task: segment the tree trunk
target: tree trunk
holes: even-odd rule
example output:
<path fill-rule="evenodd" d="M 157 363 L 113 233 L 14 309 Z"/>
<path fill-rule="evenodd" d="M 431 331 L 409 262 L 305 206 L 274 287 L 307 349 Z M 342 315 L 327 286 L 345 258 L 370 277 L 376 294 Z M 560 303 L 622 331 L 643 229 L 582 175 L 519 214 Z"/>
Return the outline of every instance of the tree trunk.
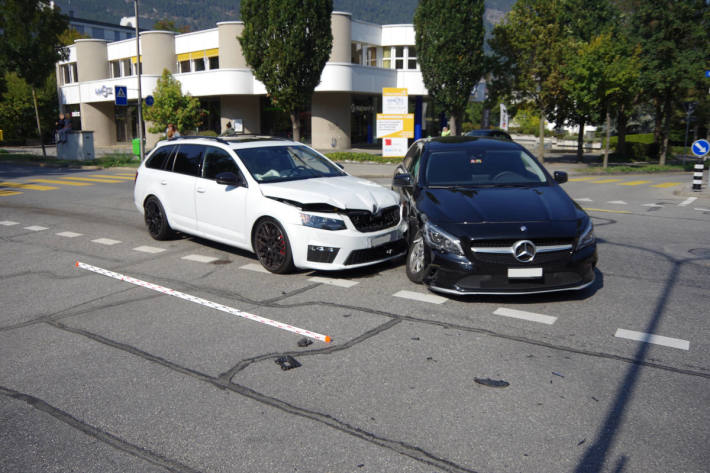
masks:
<path fill-rule="evenodd" d="M 540 119 L 539 132 L 539 139 L 538 158 L 540 162 L 544 162 L 544 136 L 545 120 L 545 116 L 544 109 L 541 109 Z"/>
<path fill-rule="evenodd" d="M 579 128 L 577 142 L 577 149 L 576 162 L 583 162 L 583 155 L 584 135 L 585 119 L 581 119 L 579 124 Z"/>
<path fill-rule="evenodd" d="M 32 93 L 33 99 L 37 125 L 38 133 L 42 149 L 43 157 L 45 160 L 47 157 L 46 152 L 43 140 L 38 109 L 36 94 L 34 87 L 33 86 Z"/>
<path fill-rule="evenodd" d="M 605 170 L 608 166 L 609 146 L 610 137 L 611 133 L 610 128 L 611 124 L 611 120 L 609 106 L 607 103 L 606 110 L 606 141 L 604 154 L 603 161 L 603 167 Z"/>
<path fill-rule="evenodd" d="M 623 154 L 625 149 L 625 144 L 626 128 L 628 121 L 628 117 L 626 113 L 625 107 L 622 105 L 619 109 L 617 117 L 617 134 L 618 132 L 617 141 L 616 152 L 619 154 Z"/>
<path fill-rule="evenodd" d="M 662 119 L 663 117 L 661 101 L 658 97 L 654 101 L 655 110 L 654 125 L 654 142 L 660 144 L 661 140 L 662 130 Z"/>
<path fill-rule="evenodd" d="M 290 116 L 292 127 L 292 137 L 293 141 L 300 142 L 301 137 L 300 134 L 300 123 L 298 119 L 297 112 L 295 111 L 291 111 Z"/>
<path fill-rule="evenodd" d="M 669 134 L 671 115 L 671 97 L 669 92 L 666 92 L 664 100 L 663 113 L 663 124 L 661 138 L 662 139 L 659 156 L 659 165 L 663 166 L 666 164 L 669 140 Z"/>
<path fill-rule="evenodd" d="M 458 134 L 457 125 L 457 119 L 456 114 L 452 114 L 449 119 L 449 124 L 450 136 L 455 136 Z"/>

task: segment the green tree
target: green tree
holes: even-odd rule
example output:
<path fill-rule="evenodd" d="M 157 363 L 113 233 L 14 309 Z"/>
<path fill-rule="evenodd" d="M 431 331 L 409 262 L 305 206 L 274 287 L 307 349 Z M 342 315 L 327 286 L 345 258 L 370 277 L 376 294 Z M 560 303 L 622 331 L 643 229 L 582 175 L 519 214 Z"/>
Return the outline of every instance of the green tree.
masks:
<path fill-rule="evenodd" d="M 457 134 L 460 120 L 467 105 L 472 91 L 485 71 L 483 48 L 484 30 L 483 26 L 484 0 L 422 0 L 417 7 L 414 18 L 415 35 L 418 59 L 421 68 L 424 84 L 433 100 L 442 106 L 449 115 L 449 123 L 452 134 Z"/>
<path fill-rule="evenodd" d="M 561 18 L 562 0 L 518 0 L 503 22 L 496 26 L 489 41 L 493 54 L 494 93 L 499 94 L 506 90 L 512 102 L 527 102 L 533 104 L 540 113 L 538 157 L 544 161 L 544 124 L 547 116 L 555 117 L 564 109 L 559 105 L 564 104 L 563 78 L 564 52 L 569 45 L 570 36 Z"/>
<path fill-rule="evenodd" d="M 244 31 L 239 39 L 246 61 L 253 69 L 255 77 L 264 84 L 272 102 L 290 114 L 294 140 L 300 141 L 300 126 L 297 113 L 309 104 L 315 88 L 320 81 L 321 74 L 330 55 L 333 40 L 331 29 L 332 0 L 242 0 L 241 5 L 241 16 L 244 22 Z"/>
<path fill-rule="evenodd" d="M 7 85 L 0 104 L 0 128 L 4 133 L 4 139 L 9 142 L 24 144 L 27 137 L 35 137 L 37 133 L 36 119 L 31 86 L 14 72 L 10 72 L 3 75 Z M 44 141 L 51 138 L 57 117 L 57 102 L 58 104 L 56 81 L 54 74 L 48 77 L 43 85 L 36 89 L 36 94 L 41 127 Z"/>
<path fill-rule="evenodd" d="M 153 123 L 148 131 L 152 133 L 163 133 L 169 123 L 173 123 L 182 134 L 190 133 L 201 125 L 205 112 L 201 107 L 198 99 L 188 94 L 183 95 L 180 82 L 174 78 L 168 70 L 164 70 L 162 76 L 158 81 L 154 93 L 154 105 L 150 107 L 143 106 L 145 120 Z"/>
<path fill-rule="evenodd" d="M 153 26 L 153 30 L 170 31 L 178 33 L 186 33 L 191 30 L 190 26 L 186 25 L 180 26 L 181 27 L 176 26 L 174 21 L 169 19 L 162 19 L 155 22 Z"/>
<path fill-rule="evenodd" d="M 669 135 L 672 117 L 679 104 L 703 79 L 705 70 L 708 66 L 710 55 L 710 42 L 707 37 L 710 26 L 710 6 L 703 0 L 645 0 L 637 3 L 632 21 L 632 33 L 642 48 L 641 65 L 641 75 L 642 87 L 648 98 L 656 104 L 657 116 L 657 141 L 660 146 L 659 164 L 665 164 L 669 150 Z"/>
<path fill-rule="evenodd" d="M 58 9 L 53 9 L 43 2 L 20 0 L 0 0 L 0 66 L 0 70 L 7 72 L 14 72 L 30 85 L 34 104 L 38 136 L 42 137 L 39 112 L 35 89 L 42 87 L 54 71 L 56 62 L 64 57 L 63 45 L 60 36 L 68 27 L 68 17 L 60 13 Z M 43 154 L 46 155 L 42 141 Z"/>

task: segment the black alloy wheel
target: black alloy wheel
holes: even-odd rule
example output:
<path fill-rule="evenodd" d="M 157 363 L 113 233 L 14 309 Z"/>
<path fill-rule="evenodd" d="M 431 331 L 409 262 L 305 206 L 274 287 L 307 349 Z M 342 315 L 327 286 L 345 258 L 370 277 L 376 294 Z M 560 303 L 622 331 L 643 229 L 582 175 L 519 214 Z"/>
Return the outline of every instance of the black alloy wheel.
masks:
<path fill-rule="evenodd" d="M 416 234 L 409 247 L 409 251 L 407 255 L 406 264 L 406 273 L 408 278 L 413 282 L 418 284 L 422 283 L 429 271 L 431 262 L 429 251 L 424 240 L 423 234 L 420 229 Z"/>
<path fill-rule="evenodd" d="M 267 218 L 260 221 L 254 231 L 253 246 L 255 252 L 262 266 L 271 272 L 279 274 L 284 274 L 292 271 L 294 266 L 288 238 L 285 232 L 279 223 L 275 219 Z"/>
<path fill-rule="evenodd" d="M 173 236 L 174 232 L 169 224 L 163 207 L 159 200 L 156 197 L 152 196 L 145 201 L 144 208 L 144 217 L 149 233 L 154 240 L 166 240 Z"/>

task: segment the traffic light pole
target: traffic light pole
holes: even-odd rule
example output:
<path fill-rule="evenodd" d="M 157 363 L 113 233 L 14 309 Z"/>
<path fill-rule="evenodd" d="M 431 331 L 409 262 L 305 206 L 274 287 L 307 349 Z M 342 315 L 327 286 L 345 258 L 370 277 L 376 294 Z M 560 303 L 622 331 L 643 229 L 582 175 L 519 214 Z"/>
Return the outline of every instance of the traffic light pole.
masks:
<path fill-rule="evenodd" d="M 143 129 L 142 106 L 142 96 L 141 73 L 142 67 L 140 49 L 139 27 L 138 4 L 138 0 L 134 0 L 135 20 L 136 44 L 136 60 L 137 70 L 138 92 L 138 105 L 137 109 L 138 113 L 138 133 L 139 139 L 140 159 L 142 163 L 145 156 Z"/>

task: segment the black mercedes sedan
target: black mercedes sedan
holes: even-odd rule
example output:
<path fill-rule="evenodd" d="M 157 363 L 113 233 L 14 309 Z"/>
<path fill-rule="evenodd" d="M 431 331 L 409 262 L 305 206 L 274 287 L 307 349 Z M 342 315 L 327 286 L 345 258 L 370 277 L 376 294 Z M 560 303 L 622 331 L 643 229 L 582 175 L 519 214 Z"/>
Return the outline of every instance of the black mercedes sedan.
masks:
<path fill-rule="evenodd" d="M 567 173 L 556 171 L 552 177 L 532 154 L 517 143 L 485 138 L 457 136 L 417 140 L 409 149 L 402 163 L 396 168 L 392 187 L 399 191 L 408 220 L 408 252 L 405 271 L 411 281 L 428 285 L 431 290 L 452 294 L 528 294 L 582 289 L 594 283 L 597 258 L 596 242 L 592 221 L 582 208 L 570 198 L 559 185 L 567 181 Z"/>

